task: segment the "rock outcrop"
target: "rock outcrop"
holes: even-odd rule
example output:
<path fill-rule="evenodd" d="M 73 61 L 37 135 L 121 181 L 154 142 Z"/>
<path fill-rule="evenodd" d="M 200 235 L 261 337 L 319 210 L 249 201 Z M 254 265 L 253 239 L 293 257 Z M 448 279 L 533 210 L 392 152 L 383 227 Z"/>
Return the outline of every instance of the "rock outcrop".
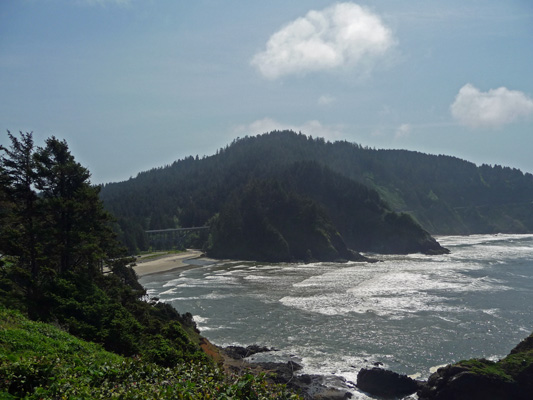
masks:
<path fill-rule="evenodd" d="M 303 368 L 299 363 L 289 361 L 285 363 L 271 362 L 248 362 L 245 358 L 254 354 L 276 350 L 256 345 L 252 345 L 247 347 L 231 346 L 219 349 L 224 357 L 224 368 L 229 372 L 236 374 L 249 373 L 266 373 L 269 380 L 275 383 L 284 384 L 297 393 L 301 394 L 305 400 L 344 400 L 349 399 L 353 396 L 347 389 L 354 386 L 340 377 L 332 376 L 299 374 L 298 372 Z M 336 387 L 347 387 L 345 391 Z"/>
<path fill-rule="evenodd" d="M 257 345 L 250 345 L 246 347 L 236 346 L 229 346 L 222 349 L 223 352 L 228 356 L 234 359 L 243 359 L 258 353 L 273 351 L 275 351 L 275 349 Z"/>
<path fill-rule="evenodd" d="M 417 392 L 421 383 L 414 380 L 404 375 L 380 368 L 372 368 L 370 369 L 362 368 L 358 374 L 357 379 L 357 386 L 361 391 L 387 399 L 391 399 L 400 398 Z"/>
<path fill-rule="evenodd" d="M 522 400 L 531 399 L 522 395 L 519 385 L 515 382 L 509 381 L 496 376 L 477 374 L 466 368 L 454 365 L 450 365 L 440 369 L 429 377 L 427 384 L 418 392 L 419 400 Z"/>
<path fill-rule="evenodd" d="M 512 350 L 509 355 L 497 362 L 481 359 L 476 359 L 464 361 L 441 368 L 431 375 L 426 384 L 418 391 L 419 400 L 533 400 L 533 335 L 530 335 Z"/>
<path fill-rule="evenodd" d="M 271 379 L 276 383 L 284 384 L 296 392 L 301 394 L 305 400 L 343 400 L 352 398 L 352 394 L 344 390 L 338 389 L 334 387 L 346 386 L 346 381 L 340 377 L 319 375 L 296 374 L 296 372 L 302 369 L 302 366 L 294 362 L 290 361 L 286 363 L 259 363 L 262 369 L 271 373 Z"/>
<path fill-rule="evenodd" d="M 513 349 L 508 356 L 496 362 L 484 359 L 477 359 L 467 360 L 440 368 L 425 382 L 416 381 L 406 376 L 390 371 L 379 368 L 363 369 L 359 372 L 357 380 L 357 387 L 361 390 L 375 396 L 386 399 L 395 399 L 404 397 L 416 392 L 420 400 L 533 400 L 533 333 Z"/>

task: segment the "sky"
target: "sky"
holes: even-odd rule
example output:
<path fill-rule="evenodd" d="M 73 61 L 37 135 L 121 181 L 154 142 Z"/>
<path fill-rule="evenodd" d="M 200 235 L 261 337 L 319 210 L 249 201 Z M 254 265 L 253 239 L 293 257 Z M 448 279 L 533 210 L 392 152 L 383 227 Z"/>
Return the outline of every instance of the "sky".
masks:
<path fill-rule="evenodd" d="M 128 180 L 139 172 L 170 164 L 189 155 L 210 156 L 237 138 L 286 128 L 332 141 L 345 140 L 374 148 L 401 149 L 455 156 L 475 163 L 508 166 L 533 174 L 533 2 L 529 0 L 368 0 L 340 2 L 316 0 L 270 1 L 203 0 L 0 0 L 0 144 L 9 145 L 7 133 L 33 132 L 37 146 L 51 136 L 66 140 L 76 159 L 91 171 L 93 184 Z"/>

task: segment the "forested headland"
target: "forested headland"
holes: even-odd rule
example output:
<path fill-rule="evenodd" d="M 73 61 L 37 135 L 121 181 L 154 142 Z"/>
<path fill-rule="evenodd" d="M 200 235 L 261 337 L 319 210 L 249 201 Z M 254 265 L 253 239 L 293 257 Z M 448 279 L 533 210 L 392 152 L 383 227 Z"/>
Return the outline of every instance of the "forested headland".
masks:
<path fill-rule="evenodd" d="M 125 256 L 126 252 L 111 229 L 112 216 L 104 209 L 99 197 L 100 187 L 90 184 L 90 172 L 75 160 L 66 143 L 53 137 L 46 140 L 44 146 L 35 146 L 31 132 L 17 136 L 9 134 L 11 145 L 0 149 L 0 399 L 114 398 L 132 399 L 145 398 L 180 398 L 195 399 L 218 398 L 281 399 L 298 398 L 283 387 L 267 384 L 264 378 L 250 375 L 226 376 L 215 362 L 217 350 L 199 335 L 190 313 L 180 313 L 171 306 L 148 297 L 131 266 L 134 260 Z"/>
<path fill-rule="evenodd" d="M 119 236 L 131 253 L 150 248 L 145 231 L 185 227 L 210 226 L 210 232 L 190 237 L 188 245 L 202 247 L 213 256 L 275 261 L 301 259 L 330 259 L 349 258 L 344 248 L 362 252 L 389 253 L 438 253 L 444 251 L 430 235 L 490 233 L 520 233 L 533 232 L 533 175 L 503 166 L 477 165 L 454 157 L 401 150 L 377 150 L 344 141 L 332 142 L 289 131 L 276 131 L 258 136 L 239 138 L 213 155 L 201 158 L 191 156 L 166 166 L 141 173 L 125 182 L 107 184 L 102 189 L 101 196 L 107 209 L 116 216 Z"/>

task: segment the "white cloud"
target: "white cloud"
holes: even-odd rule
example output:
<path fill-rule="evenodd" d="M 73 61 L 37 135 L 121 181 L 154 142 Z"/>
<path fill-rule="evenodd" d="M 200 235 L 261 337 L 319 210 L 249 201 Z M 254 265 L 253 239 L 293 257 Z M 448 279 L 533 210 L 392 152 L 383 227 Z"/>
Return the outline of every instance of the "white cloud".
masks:
<path fill-rule="evenodd" d="M 395 135 L 395 138 L 398 139 L 406 137 L 408 137 L 412 129 L 411 125 L 406 123 L 402 124 L 396 129 Z"/>
<path fill-rule="evenodd" d="M 395 43 L 391 30 L 383 23 L 379 17 L 367 9 L 353 3 L 339 3 L 320 11 L 311 10 L 306 15 L 293 21 L 271 36 L 266 45 L 266 50 L 255 55 L 251 62 L 261 73 L 265 77 L 269 79 L 276 79 L 285 75 L 332 69 L 346 66 L 357 67 L 365 74 L 375 60 L 386 53 Z"/>
<path fill-rule="evenodd" d="M 240 125 L 234 129 L 234 134 L 241 135 L 257 135 L 270 132 L 276 130 L 291 130 L 315 137 L 321 137 L 331 141 L 339 140 L 343 138 L 344 134 L 342 126 L 328 126 L 323 124 L 316 120 L 310 120 L 300 125 L 288 124 L 277 121 L 271 118 L 262 118 L 264 119 L 257 120 L 247 125 Z"/>
<path fill-rule="evenodd" d="M 319 97 L 318 102 L 319 105 L 324 106 L 332 104 L 336 100 L 335 97 L 334 97 L 330 95 L 323 95 Z"/>
<path fill-rule="evenodd" d="M 370 136 L 376 138 L 384 136 L 385 134 L 382 128 L 378 127 L 376 128 L 375 128 L 371 131 Z"/>
<path fill-rule="evenodd" d="M 493 127 L 499 127 L 513 122 L 521 118 L 528 117 L 533 115 L 533 100 L 525 95 L 523 92 L 511 90 L 504 87 L 489 90 L 488 92 L 482 92 L 471 84 L 469 82 L 459 90 L 454 102 L 450 107 L 452 116 L 461 124 L 472 128 Z"/>

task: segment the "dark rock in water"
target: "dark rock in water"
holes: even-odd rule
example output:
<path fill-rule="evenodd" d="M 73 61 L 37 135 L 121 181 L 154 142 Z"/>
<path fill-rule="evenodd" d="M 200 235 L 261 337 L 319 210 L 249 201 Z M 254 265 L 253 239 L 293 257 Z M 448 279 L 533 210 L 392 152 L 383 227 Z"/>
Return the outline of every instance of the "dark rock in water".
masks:
<path fill-rule="evenodd" d="M 420 383 L 404 375 L 401 375 L 392 371 L 376 368 L 368 369 L 364 368 L 358 373 L 357 382 L 357 387 L 361 390 L 370 394 L 379 396 L 385 398 L 397 398 L 406 396 L 415 393 L 419 388 Z"/>
<path fill-rule="evenodd" d="M 450 252 L 450 250 L 441 246 L 437 248 L 430 248 L 423 251 L 422 253 L 426 255 L 436 255 L 449 254 Z"/>
<path fill-rule="evenodd" d="M 284 384 L 288 387 L 296 392 L 301 394 L 305 400 L 343 400 L 352 398 L 352 394 L 347 391 L 350 387 L 354 387 L 353 382 L 351 385 L 342 378 L 337 376 L 309 375 L 298 375 L 297 372 L 302 370 L 302 366 L 295 362 L 289 361 L 285 363 L 269 362 L 246 362 L 245 358 L 255 354 L 264 352 L 275 351 L 275 349 L 256 345 L 251 345 L 246 347 L 234 346 L 230 346 L 220 349 L 225 355 L 234 360 L 244 360 L 231 363 L 225 365 L 233 373 L 240 374 L 248 368 L 252 368 L 256 373 L 261 372 L 266 372 L 269 380 L 275 383 Z M 346 387 L 345 391 L 336 387 Z"/>
<path fill-rule="evenodd" d="M 236 346 L 229 346 L 222 349 L 226 354 L 228 356 L 234 359 L 243 359 L 252 355 L 259 353 L 266 352 L 275 351 L 275 349 L 262 346 L 255 345 L 251 345 L 246 347 Z"/>
<path fill-rule="evenodd" d="M 373 263 L 378 262 L 378 260 L 367 257 L 351 249 L 347 249 L 345 256 L 348 261 L 365 262 Z"/>
<path fill-rule="evenodd" d="M 295 379 L 287 384 L 287 386 L 300 393 L 307 400 L 344 400 L 352 398 L 352 394 L 344 390 L 338 389 L 332 386 L 340 387 L 345 386 L 345 381 L 339 377 L 326 377 L 322 375 L 297 375 Z"/>
<path fill-rule="evenodd" d="M 302 369 L 302 366 L 294 362 L 290 361 L 286 363 L 258 363 L 264 370 L 270 373 L 269 377 L 273 382 L 287 385 L 291 389 L 301 394 L 305 400 L 344 400 L 352 398 L 352 394 L 344 390 L 337 389 L 331 386 L 341 387 L 346 386 L 346 382 L 342 378 L 334 376 L 328 377 L 320 375 L 296 375 L 296 372 Z"/>
<path fill-rule="evenodd" d="M 507 381 L 499 377 L 473 373 L 468 368 L 455 365 L 449 365 L 440 369 L 429 377 L 427 384 L 423 385 L 418 392 L 419 400 L 526 400 L 530 397 L 524 397 L 524 393 L 520 391 L 519 386 L 514 382 Z"/>
<path fill-rule="evenodd" d="M 264 369 L 272 373 L 271 379 L 277 383 L 281 383 L 285 384 L 289 382 L 295 378 L 295 373 L 303 368 L 302 366 L 292 361 L 288 361 L 287 363 L 278 363 L 272 362 L 256 363 Z"/>

